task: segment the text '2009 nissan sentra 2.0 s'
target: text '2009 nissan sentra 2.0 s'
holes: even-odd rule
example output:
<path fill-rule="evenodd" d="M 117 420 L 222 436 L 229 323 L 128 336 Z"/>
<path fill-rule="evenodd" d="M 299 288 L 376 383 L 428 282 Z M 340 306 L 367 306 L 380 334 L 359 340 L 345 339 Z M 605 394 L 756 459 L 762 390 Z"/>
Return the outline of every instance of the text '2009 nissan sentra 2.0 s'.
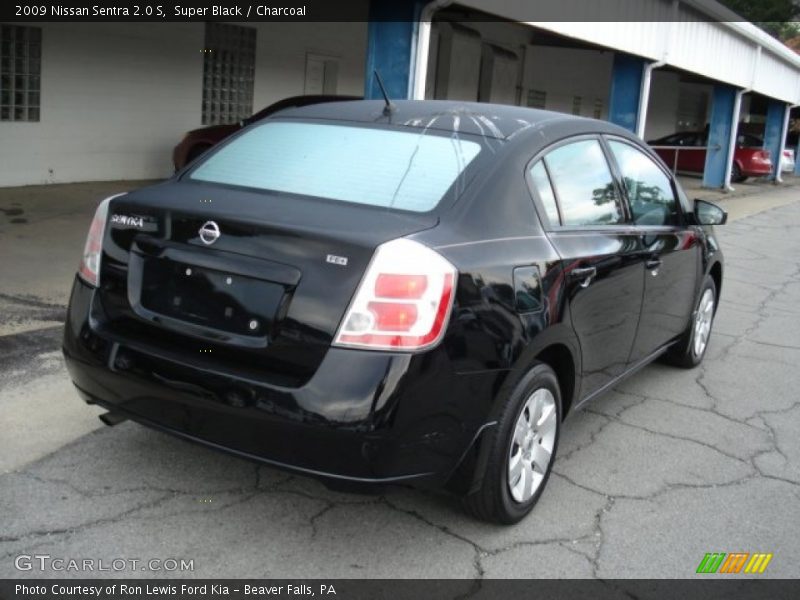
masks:
<path fill-rule="evenodd" d="M 397 483 L 449 488 L 462 496 L 470 512 L 483 519 L 510 524 L 527 514 L 543 491 L 552 467 L 564 416 L 638 368 L 659 357 L 688 368 L 699 363 L 705 353 L 721 288 L 723 261 L 711 225 L 725 223 L 725 212 L 706 202 L 690 204 L 668 170 L 638 138 L 610 123 L 524 108 L 463 103 L 351 101 L 287 110 L 245 128 L 165 183 L 106 199 L 97 209 L 70 302 L 63 347 L 71 377 L 85 400 L 106 407 L 109 425 L 127 418 L 193 440 L 331 482 L 366 484 Z"/>

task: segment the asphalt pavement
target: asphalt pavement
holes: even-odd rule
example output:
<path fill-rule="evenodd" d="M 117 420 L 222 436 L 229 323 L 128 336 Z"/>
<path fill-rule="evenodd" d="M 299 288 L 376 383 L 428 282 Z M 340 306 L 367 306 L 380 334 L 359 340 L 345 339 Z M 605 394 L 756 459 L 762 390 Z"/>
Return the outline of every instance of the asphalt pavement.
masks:
<path fill-rule="evenodd" d="M 498 527 L 471 520 L 449 496 L 395 487 L 375 496 L 330 492 L 321 484 L 194 445 L 131 423 L 98 429 L 97 410 L 84 405 L 70 387 L 59 349 L 66 294 L 88 221 L 86 202 L 83 213 L 32 208 L 27 223 L 10 223 L 26 215 L 0 213 L 0 250 L 7 273 L 0 280 L 0 577 L 164 576 L 282 578 L 379 577 L 394 578 L 587 577 L 692 577 L 705 552 L 766 552 L 774 555 L 762 577 L 800 577 L 800 228 L 800 188 L 765 187 L 751 198 L 732 198 L 723 202 L 738 219 L 718 230 L 727 261 L 720 306 L 705 363 L 691 372 L 654 363 L 566 421 L 552 479 L 532 515 L 513 527 Z M 107 572 L 18 570 L 20 555 L 72 559 L 192 561 L 192 571 L 141 570 L 143 565 Z M 55 249 L 57 231 L 67 231 L 67 243 Z M 38 273 L 10 273 L 42 263 Z M 0 209 L 12 207 L 0 193 Z"/>

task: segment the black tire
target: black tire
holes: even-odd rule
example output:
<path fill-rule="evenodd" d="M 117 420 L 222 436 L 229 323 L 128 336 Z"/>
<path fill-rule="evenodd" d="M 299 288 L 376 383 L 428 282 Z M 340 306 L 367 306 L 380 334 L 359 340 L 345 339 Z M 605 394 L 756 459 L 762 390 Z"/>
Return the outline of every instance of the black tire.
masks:
<path fill-rule="evenodd" d="M 731 181 L 736 183 L 740 183 L 746 181 L 747 176 L 742 175 L 740 167 L 734 162 L 732 166 L 731 177 Z"/>
<path fill-rule="evenodd" d="M 556 375 L 550 367 L 544 364 L 537 364 L 523 377 L 506 400 L 497 424 L 485 440 L 490 446 L 480 489 L 476 492 L 464 497 L 462 501 L 467 512 L 480 520 L 501 524 L 512 524 L 518 522 L 530 512 L 545 488 L 554 462 L 558 445 L 562 415 L 562 399 Z M 532 496 L 526 502 L 517 502 L 512 496 L 509 484 L 509 465 L 511 446 L 517 421 L 533 393 L 542 388 L 549 390 L 555 401 L 555 435 L 553 449 L 544 476 Z"/>
<path fill-rule="evenodd" d="M 676 366 L 689 369 L 693 368 L 701 363 L 705 355 L 713 328 L 713 318 L 716 312 L 718 298 L 715 282 L 711 277 L 707 277 L 700 291 L 689 323 L 679 342 L 672 346 L 665 356 L 665 361 Z M 696 316 L 700 308 L 707 290 L 710 290 L 713 295 L 713 307 L 706 342 L 701 352 L 697 353 L 695 343 L 695 328 Z"/>

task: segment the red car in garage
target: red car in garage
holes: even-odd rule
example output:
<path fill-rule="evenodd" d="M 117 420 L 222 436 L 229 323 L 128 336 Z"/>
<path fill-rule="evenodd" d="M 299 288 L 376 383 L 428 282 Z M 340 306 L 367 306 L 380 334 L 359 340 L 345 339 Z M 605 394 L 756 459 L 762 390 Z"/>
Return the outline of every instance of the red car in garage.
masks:
<path fill-rule="evenodd" d="M 705 165 L 707 146 L 707 132 L 680 132 L 647 142 L 667 165 L 675 172 L 703 173 Z M 738 133 L 731 174 L 731 180 L 735 182 L 741 182 L 750 177 L 757 177 L 769 175 L 773 167 L 769 151 L 763 148 L 763 141 L 759 138 L 750 134 Z"/>
<path fill-rule="evenodd" d="M 176 172 L 187 165 L 214 145 L 251 123 L 261 120 L 283 109 L 292 108 L 333 101 L 358 100 L 362 98 L 355 96 L 329 95 L 303 95 L 285 98 L 266 107 L 238 123 L 214 125 L 189 131 L 173 150 L 173 161 Z"/>

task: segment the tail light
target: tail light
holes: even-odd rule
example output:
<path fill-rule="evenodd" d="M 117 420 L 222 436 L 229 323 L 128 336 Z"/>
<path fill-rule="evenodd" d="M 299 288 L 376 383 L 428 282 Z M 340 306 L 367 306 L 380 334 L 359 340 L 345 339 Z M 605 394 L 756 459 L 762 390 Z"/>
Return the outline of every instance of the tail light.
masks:
<path fill-rule="evenodd" d="M 384 350 L 418 350 L 430 347 L 439 342 L 446 327 L 453 300 L 456 268 L 434 250 L 411 240 L 400 238 L 383 244 L 378 247 L 346 312 L 333 345 Z"/>
<path fill-rule="evenodd" d="M 99 276 L 103 237 L 107 220 L 108 206 L 112 199 L 125 194 L 117 194 L 102 201 L 97 208 L 88 233 L 79 269 L 79 276 L 88 284 L 94 287 L 99 287 Z"/>

